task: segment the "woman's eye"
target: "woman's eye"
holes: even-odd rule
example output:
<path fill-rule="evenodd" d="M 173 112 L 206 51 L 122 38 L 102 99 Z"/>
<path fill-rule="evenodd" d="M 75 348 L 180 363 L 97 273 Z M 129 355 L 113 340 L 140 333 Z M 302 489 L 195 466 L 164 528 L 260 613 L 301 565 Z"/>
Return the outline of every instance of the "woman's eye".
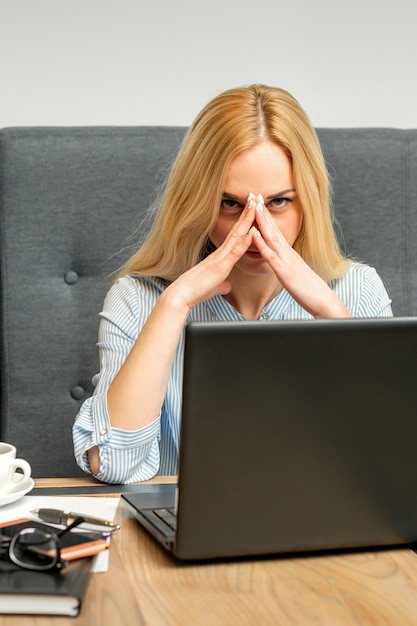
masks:
<path fill-rule="evenodd" d="M 233 211 L 241 211 L 242 209 L 242 205 L 238 202 L 235 200 L 228 198 L 224 198 L 222 199 L 222 203 L 221 205 L 224 210 Z"/>
<path fill-rule="evenodd" d="M 270 203 L 271 208 L 284 208 L 286 205 L 292 201 L 292 199 L 290 198 L 278 197 L 280 198 L 274 198 Z"/>

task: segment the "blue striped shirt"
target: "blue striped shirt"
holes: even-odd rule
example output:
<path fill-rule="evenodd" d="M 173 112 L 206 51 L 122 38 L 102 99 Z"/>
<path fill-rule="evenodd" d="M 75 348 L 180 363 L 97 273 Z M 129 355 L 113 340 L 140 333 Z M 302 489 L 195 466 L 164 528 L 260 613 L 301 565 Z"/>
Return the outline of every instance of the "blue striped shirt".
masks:
<path fill-rule="evenodd" d="M 77 416 L 73 429 L 74 449 L 77 462 L 84 471 L 90 472 L 86 451 L 93 446 L 98 445 L 100 454 L 100 470 L 97 478 L 108 483 L 129 483 L 148 479 L 157 474 L 174 476 L 177 472 L 180 427 L 184 331 L 181 337 L 173 364 L 165 398 L 160 414 L 151 424 L 137 431 L 128 431 L 111 427 L 106 402 L 107 390 L 133 346 L 144 324 L 165 286 L 163 282 L 156 278 L 125 276 L 117 281 L 109 291 L 105 300 L 99 327 L 98 345 L 100 354 L 100 373 L 93 378 L 95 394 L 84 402 Z M 391 300 L 379 276 L 372 267 L 352 262 L 349 271 L 340 279 L 331 282 L 330 286 L 346 305 L 353 317 L 392 317 Z M 191 311 L 188 321 L 221 321 L 244 320 L 243 316 L 220 295 L 198 305 Z M 260 316 L 261 320 L 289 320 L 312 319 L 284 288 L 264 309 Z"/>

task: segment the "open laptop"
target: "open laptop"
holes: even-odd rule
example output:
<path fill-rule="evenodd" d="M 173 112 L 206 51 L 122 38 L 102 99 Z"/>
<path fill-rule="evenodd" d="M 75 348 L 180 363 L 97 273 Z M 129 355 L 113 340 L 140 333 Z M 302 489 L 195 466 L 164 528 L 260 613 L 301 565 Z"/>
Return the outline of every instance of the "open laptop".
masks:
<path fill-rule="evenodd" d="M 417 539 L 417 318 L 392 318 L 388 319 L 257 322 L 195 323 L 186 328 L 179 476 L 177 485 L 140 485 L 137 492 L 122 495 L 137 519 L 177 558 L 187 560 L 245 557 L 253 555 L 290 554 L 413 544 Z"/>

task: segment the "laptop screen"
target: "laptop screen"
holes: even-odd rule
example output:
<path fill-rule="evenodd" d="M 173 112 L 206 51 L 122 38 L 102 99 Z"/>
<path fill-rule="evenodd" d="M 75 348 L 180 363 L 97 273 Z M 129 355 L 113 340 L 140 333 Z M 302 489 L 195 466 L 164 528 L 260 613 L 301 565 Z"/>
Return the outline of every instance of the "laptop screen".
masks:
<path fill-rule="evenodd" d="M 181 432 L 177 551 L 185 555 L 212 556 L 290 552 L 404 543 L 417 540 L 417 498 L 414 494 L 414 478 L 417 474 L 416 440 L 417 319 L 390 318 L 373 320 L 330 320 L 287 322 L 251 322 L 197 323 L 187 326 L 184 359 L 183 408 Z"/>

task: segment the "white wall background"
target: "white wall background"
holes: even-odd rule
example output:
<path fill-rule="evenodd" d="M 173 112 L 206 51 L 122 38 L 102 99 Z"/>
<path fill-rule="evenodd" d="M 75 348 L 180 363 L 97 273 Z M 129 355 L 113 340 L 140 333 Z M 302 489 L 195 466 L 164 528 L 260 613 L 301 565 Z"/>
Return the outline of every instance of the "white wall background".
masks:
<path fill-rule="evenodd" d="M 19 125 L 132 125 L 170 124 L 188 125 L 205 102 L 224 89 L 254 82 L 264 82 L 286 88 L 298 98 L 316 126 L 372 126 L 417 127 L 417 0 L 149 0 L 0 0 L 0 127 Z"/>

